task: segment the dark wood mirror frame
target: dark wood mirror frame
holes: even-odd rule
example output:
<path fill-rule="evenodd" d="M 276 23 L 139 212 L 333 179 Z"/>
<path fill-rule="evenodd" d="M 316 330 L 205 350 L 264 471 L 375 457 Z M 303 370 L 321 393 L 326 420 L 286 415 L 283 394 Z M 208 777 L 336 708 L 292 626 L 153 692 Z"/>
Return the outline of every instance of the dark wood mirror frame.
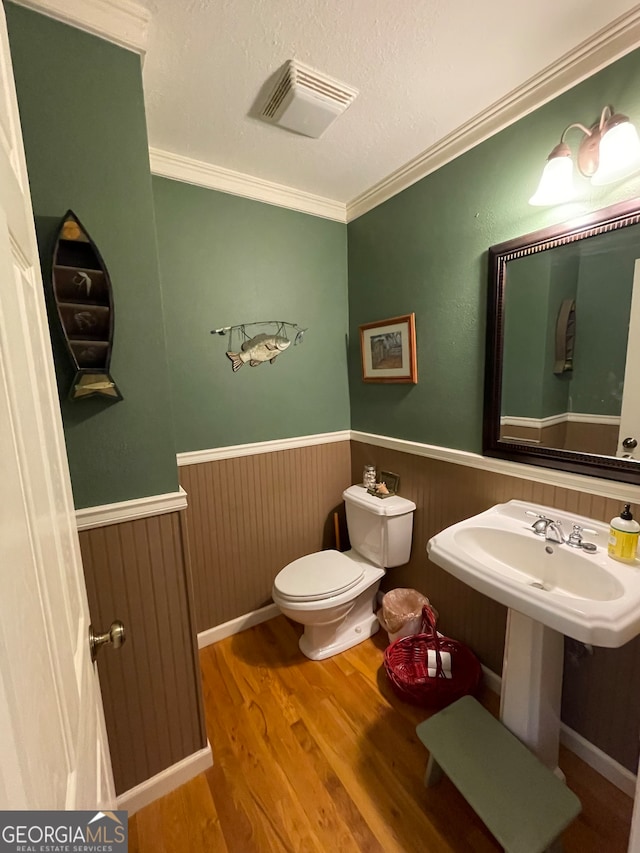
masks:
<path fill-rule="evenodd" d="M 625 459 L 504 441 L 500 440 L 500 426 L 503 364 L 504 304 L 506 281 L 506 266 L 509 261 L 559 246 L 640 223 L 640 198 L 614 205 L 563 224 L 555 225 L 494 246 L 489 249 L 489 281 L 487 311 L 486 354 L 483 434 L 483 451 L 485 455 L 517 462 L 640 485 L 640 461 L 631 462 Z"/>

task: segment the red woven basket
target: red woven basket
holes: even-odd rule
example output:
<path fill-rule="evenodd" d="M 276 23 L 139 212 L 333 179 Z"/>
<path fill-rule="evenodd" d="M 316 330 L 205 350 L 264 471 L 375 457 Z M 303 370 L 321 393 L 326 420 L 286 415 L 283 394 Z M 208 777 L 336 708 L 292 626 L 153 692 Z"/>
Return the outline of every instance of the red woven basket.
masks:
<path fill-rule="evenodd" d="M 396 640 L 387 647 L 384 656 L 384 666 L 394 691 L 404 700 L 418 705 L 441 709 L 465 695 L 475 693 L 479 687 L 482 675 L 480 662 L 469 648 L 456 640 L 439 636 L 436 630 L 435 616 L 430 606 L 424 605 L 422 615 L 422 633 Z M 446 678 L 442 667 L 441 652 L 448 652 L 451 656 L 451 678 Z M 428 675 L 428 653 L 435 650 L 437 663 L 435 676 Z"/>

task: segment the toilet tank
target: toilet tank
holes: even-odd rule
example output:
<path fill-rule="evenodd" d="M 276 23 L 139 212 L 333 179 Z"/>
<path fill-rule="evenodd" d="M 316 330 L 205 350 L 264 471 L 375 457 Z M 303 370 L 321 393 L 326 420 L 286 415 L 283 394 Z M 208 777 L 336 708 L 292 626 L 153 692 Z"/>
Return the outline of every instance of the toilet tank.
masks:
<path fill-rule="evenodd" d="M 351 545 L 353 549 L 377 566 L 388 568 L 408 563 L 411 551 L 413 516 L 416 506 L 412 501 L 398 496 L 380 498 L 369 494 L 362 485 L 354 485 L 344 491 L 343 496 L 345 501 L 347 524 Z"/>

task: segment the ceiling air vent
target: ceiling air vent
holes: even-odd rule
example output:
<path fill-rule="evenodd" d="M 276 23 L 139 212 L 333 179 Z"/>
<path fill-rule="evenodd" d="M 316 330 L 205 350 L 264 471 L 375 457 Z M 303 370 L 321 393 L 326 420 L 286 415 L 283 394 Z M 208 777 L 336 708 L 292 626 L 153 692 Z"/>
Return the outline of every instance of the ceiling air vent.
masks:
<path fill-rule="evenodd" d="M 294 60 L 290 60 L 286 65 L 273 90 L 262 112 L 262 118 L 273 124 L 309 137 L 316 138 L 320 137 L 332 122 L 347 109 L 358 94 L 357 90 Z"/>

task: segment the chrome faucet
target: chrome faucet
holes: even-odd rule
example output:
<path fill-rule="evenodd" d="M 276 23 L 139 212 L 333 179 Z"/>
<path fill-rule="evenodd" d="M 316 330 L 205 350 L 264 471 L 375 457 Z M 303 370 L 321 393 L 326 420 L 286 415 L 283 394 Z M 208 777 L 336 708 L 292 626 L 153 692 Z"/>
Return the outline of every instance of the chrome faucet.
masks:
<path fill-rule="evenodd" d="M 564 535 L 562 524 L 559 520 L 557 521 L 550 521 L 545 528 L 545 540 L 558 544 L 564 544 L 567 540 Z"/>
<path fill-rule="evenodd" d="M 596 531 L 577 524 L 572 524 L 572 532 L 566 537 L 560 520 L 554 520 L 531 511 L 526 511 L 525 514 L 536 517 L 536 521 L 531 525 L 535 535 L 544 536 L 545 540 L 557 544 L 566 544 L 571 547 L 578 548 L 591 552 L 597 551 L 597 546 L 583 541 L 583 533 L 594 535 L 598 535 Z"/>

